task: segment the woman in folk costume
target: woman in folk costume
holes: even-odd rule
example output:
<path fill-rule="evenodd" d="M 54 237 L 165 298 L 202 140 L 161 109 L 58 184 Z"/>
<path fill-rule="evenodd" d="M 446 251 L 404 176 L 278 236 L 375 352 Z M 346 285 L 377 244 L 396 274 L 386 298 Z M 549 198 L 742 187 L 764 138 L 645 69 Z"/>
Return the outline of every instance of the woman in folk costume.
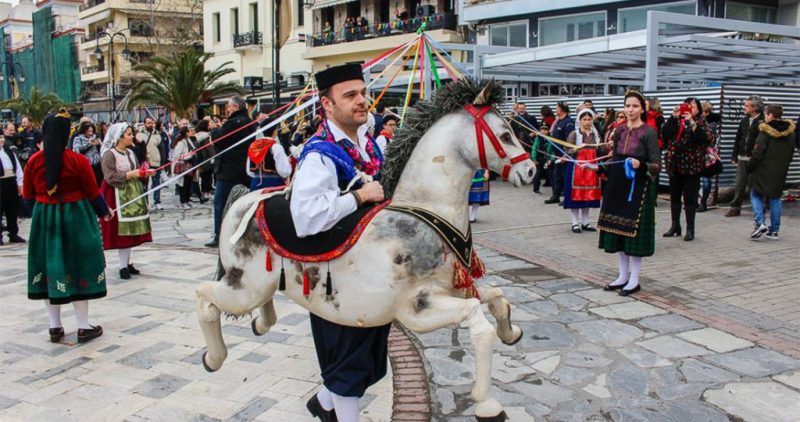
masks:
<path fill-rule="evenodd" d="M 141 180 L 153 175 L 156 170 L 140 167 L 134 153 L 130 148 L 133 144 L 134 135 L 132 127 L 126 123 L 116 123 L 109 128 L 101 150 L 101 162 L 104 178 L 101 188 L 102 195 L 111 208 L 118 210 L 115 216 L 108 221 L 101 221 L 101 230 L 103 238 L 103 246 L 105 250 L 118 249 L 119 257 L 120 278 L 129 280 L 131 275 L 136 275 L 140 273 L 131 263 L 132 248 L 141 244 L 152 241 L 151 229 L 147 203 Z M 118 209 L 123 204 L 124 208 Z"/>
<path fill-rule="evenodd" d="M 292 171 L 292 166 L 282 145 L 273 138 L 261 138 L 252 142 L 248 149 L 248 157 L 246 163 L 246 172 L 251 179 L 250 186 L 251 191 L 259 190 L 264 188 L 282 186 L 286 184 L 285 179 L 291 175 Z"/>
<path fill-rule="evenodd" d="M 596 114 L 589 108 L 579 109 L 577 117 L 579 122 L 578 127 L 569 135 L 565 141 L 577 147 L 567 150 L 568 154 L 579 161 L 568 161 L 566 167 L 566 174 L 564 194 L 564 208 L 571 211 L 572 233 L 581 233 L 582 231 L 595 232 L 595 228 L 591 226 L 589 215 L 590 208 L 600 208 L 601 193 L 599 175 L 591 169 L 596 166 L 597 150 L 593 147 L 583 147 L 587 145 L 597 145 L 600 141 L 600 136 L 593 123 Z"/>
<path fill-rule="evenodd" d="M 78 342 L 85 342 L 102 335 L 102 327 L 90 325 L 88 321 L 88 300 L 106 296 L 105 262 L 97 216 L 108 219 L 110 215 L 109 209 L 98 189 L 90 162 L 81 154 L 65 149 L 69 137 L 70 127 L 69 114 L 63 110 L 59 114 L 46 116 L 43 125 L 43 150 L 34 154 L 27 163 L 24 172 L 23 197 L 27 206 L 32 209 L 32 216 L 28 257 L 28 298 L 34 300 L 44 299 L 49 315 L 49 333 L 51 342 L 59 342 L 64 335 L 60 309 L 62 304 L 73 303 L 78 328 L 77 337 Z"/>
<path fill-rule="evenodd" d="M 600 164 L 600 171 L 607 173 L 608 178 L 603 194 L 602 206 L 598 220 L 598 226 L 600 230 L 599 247 L 609 253 L 617 253 L 619 262 L 619 277 L 603 289 L 609 291 L 621 289 L 620 295 L 625 296 L 640 291 L 639 276 L 643 257 L 653 256 L 655 247 L 655 204 L 657 192 L 656 179 L 660 169 L 661 157 L 656 132 L 645 123 L 645 99 L 639 92 L 629 91 L 625 96 L 625 106 L 626 124 L 620 126 L 615 130 L 613 140 L 613 158 L 607 163 Z"/>
<path fill-rule="evenodd" d="M 470 206 L 469 215 L 469 220 L 472 224 L 477 221 L 478 208 L 481 206 L 490 204 L 490 175 L 488 170 L 483 169 L 479 169 L 473 174 L 472 183 L 468 197 L 468 202 Z"/>

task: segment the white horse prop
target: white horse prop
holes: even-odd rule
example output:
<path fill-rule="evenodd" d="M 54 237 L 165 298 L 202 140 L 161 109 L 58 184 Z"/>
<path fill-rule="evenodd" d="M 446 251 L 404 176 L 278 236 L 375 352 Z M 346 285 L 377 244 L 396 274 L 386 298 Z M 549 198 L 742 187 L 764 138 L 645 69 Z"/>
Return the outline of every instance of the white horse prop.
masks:
<path fill-rule="evenodd" d="M 220 261 L 226 273 L 221 282 L 205 282 L 197 290 L 197 315 L 207 346 L 202 365 L 209 371 L 218 370 L 228 355 L 219 323 L 221 314 L 242 316 L 258 308 L 260 313 L 252 322 L 253 333 L 263 336 L 277 321 L 272 295 L 285 284 L 283 294 L 312 313 L 339 324 L 357 327 L 381 326 L 396 320 L 413 332 L 423 333 L 463 322 L 467 323 L 474 348 L 476 367 L 472 396 L 476 402 L 475 416 L 480 421 L 501 421 L 507 418 L 501 405 L 491 394 L 491 363 L 495 335 L 506 344 L 514 344 L 522 338 L 522 331 L 510 321 L 511 308 L 498 287 L 463 286 L 464 269 L 450 243 L 444 241 L 440 232 L 414 214 L 393 209 L 397 207 L 426 212 L 447 223 L 471 243 L 467 198 L 473 173 L 477 168 L 488 168 L 518 187 L 531 182 L 536 169 L 504 118 L 492 105 L 502 99 L 502 90 L 491 82 L 482 87 L 472 80 L 452 82 L 441 88 L 430 102 L 421 102 L 407 117 L 404 127 L 390 145 L 381 179 L 392 206 L 378 212 L 363 230 L 359 240 L 343 255 L 326 263 L 298 262 L 285 258 L 285 283 L 280 283 L 281 271 L 266 271 L 264 257 L 271 253 L 252 211 L 264 195 L 258 192 L 249 193 L 232 204 L 222 222 L 220 241 Z M 325 269 L 334 275 L 334 290 L 319 278 Z M 480 303 L 486 303 L 496 322 L 496 329 L 486 318 Z"/>

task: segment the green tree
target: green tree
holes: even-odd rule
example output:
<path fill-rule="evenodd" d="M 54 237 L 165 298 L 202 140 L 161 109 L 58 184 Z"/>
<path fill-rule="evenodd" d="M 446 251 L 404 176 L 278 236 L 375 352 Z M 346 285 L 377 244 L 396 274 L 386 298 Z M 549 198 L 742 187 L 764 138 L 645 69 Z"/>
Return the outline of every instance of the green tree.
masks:
<path fill-rule="evenodd" d="M 193 114 L 198 103 L 206 102 L 215 97 L 244 93 L 235 81 L 219 82 L 220 78 L 236 71 L 228 66 L 233 62 L 226 62 L 212 70 L 205 70 L 205 64 L 213 55 L 192 49 L 187 50 L 167 57 L 154 57 L 145 63 L 136 66 L 133 70 L 146 75 L 137 81 L 132 88 L 128 104 L 128 111 L 140 105 L 153 104 L 163 106 L 181 118 L 188 118 Z"/>
<path fill-rule="evenodd" d="M 60 108 L 65 107 L 69 108 L 70 105 L 61 100 L 56 94 L 45 94 L 36 87 L 33 87 L 29 97 L 22 97 L 6 100 L 0 103 L 0 107 L 9 109 L 19 114 L 27 116 L 31 119 L 34 126 L 39 127 L 46 116 L 51 113 L 57 112 Z"/>

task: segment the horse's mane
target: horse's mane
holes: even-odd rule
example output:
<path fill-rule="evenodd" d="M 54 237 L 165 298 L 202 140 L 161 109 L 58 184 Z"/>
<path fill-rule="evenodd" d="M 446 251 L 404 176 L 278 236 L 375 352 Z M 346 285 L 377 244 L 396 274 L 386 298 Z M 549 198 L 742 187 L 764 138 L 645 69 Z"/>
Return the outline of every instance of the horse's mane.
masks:
<path fill-rule="evenodd" d="M 402 128 L 398 129 L 387 150 L 387 158 L 381 169 L 381 182 L 386 197 L 391 198 L 402 173 L 414 149 L 425 132 L 438 120 L 448 114 L 461 108 L 465 105 L 473 103 L 485 84 L 470 78 L 464 78 L 444 85 L 435 92 L 430 100 L 421 101 L 407 111 Z M 491 83 L 491 92 L 486 93 L 487 106 L 502 103 L 504 99 L 504 93 L 502 87 Z"/>

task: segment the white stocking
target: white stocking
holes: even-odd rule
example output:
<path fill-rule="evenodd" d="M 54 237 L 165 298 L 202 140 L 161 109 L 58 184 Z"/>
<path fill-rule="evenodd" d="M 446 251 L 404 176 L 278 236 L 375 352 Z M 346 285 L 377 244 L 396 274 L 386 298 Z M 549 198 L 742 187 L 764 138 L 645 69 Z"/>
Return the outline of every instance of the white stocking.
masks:
<path fill-rule="evenodd" d="M 571 222 L 573 226 L 579 224 L 578 222 L 579 214 L 578 209 L 572 209 L 568 210 L 570 211 Z"/>
<path fill-rule="evenodd" d="M 479 205 L 475 204 L 474 204 L 470 206 L 469 217 L 470 221 L 474 221 L 477 220 L 477 215 L 479 207 Z"/>
<path fill-rule="evenodd" d="M 331 395 L 336 413 L 337 418 L 339 422 L 359 422 L 359 415 L 360 411 L 359 406 L 359 397 L 346 397 L 340 396 L 332 392 Z"/>
<path fill-rule="evenodd" d="M 317 397 L 320 403 L 324 410 L 329 411 L 334 408 L 334 401 L 333 403 L 331 392 L 323 385 L 321 390 L 317 393 Z"/>
<path fill-rule="evenodd" d="M 623 252 L 617 252 L 618 260 L 619 274 L 617 279 L 610 284 L 613 286 L 618 286 L 626 283 L 628 278 L 629 264 L 630 257 Z"/>
<path fill-rule="evenodd" d="M 132 252 L 130 248 L 126 248 L 124 249 L 120 249 L 118 250 L 119 258 L 119 267 L 120 269 L 127 268 L 130 262 L 130 259 Z"/>
<path fill-rule="evenodd" d="M 73 305 L 78 329 L 89 329 L 93 328 L 89 325 L 88 318 L 88 300 L 83 300 L 79 301 L 73 301 Z"/>
<path fill-rule="evenodd" d="M 582 220 L 582 224 L 585 226 L 589 224 L 590 223 L 589 214 L 590 212 L 590 208 L 582 208 L 581 211 Z"/>
<path fill-rule="evenodd" d="M 61 316 L 61 305 L 55 305 L 50 303 L 49 299 L 45 299 L 44 302 L 46 306 L 48 311 L 49 323 L 49 328 L 57 328 L 62 327 Z"/>
<path fill-rule="evenodd" d="M 631 269 L 630 278 L 625 286 L 625 290 L 631 290 L 639 285 L 639 275 L 641 267 L 642 261 L 642 257 L 638 257 L 632 256 L 630 259 L 630 264 Z"/>

